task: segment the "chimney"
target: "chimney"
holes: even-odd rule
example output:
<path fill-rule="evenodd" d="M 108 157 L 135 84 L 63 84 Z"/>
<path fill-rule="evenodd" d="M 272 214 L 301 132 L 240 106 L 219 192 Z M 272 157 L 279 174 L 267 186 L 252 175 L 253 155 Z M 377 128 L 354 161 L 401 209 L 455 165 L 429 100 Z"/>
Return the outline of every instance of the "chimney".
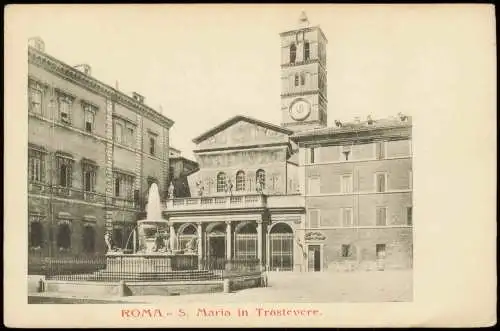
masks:
<path fill-rule="evenodd" d="M 90 65 L 86 64 L 81 64 L 74 67 L 75 68 L 87 75 L 91 76 L 91 69 Z"/>
<path fill-rule="evenodd" d="M 43 40 L 39 37 L 33 37 L 28 40 L 28 45 L 38 50 L 38 51 L 45 52 L 45 44 Z"/>
<path fill-rule="evenodd" d="M 144 103 L 144 98 L 145 100 L 144 96 L 143 96 L 136 92 L 132 92 L 132 97 L 137 101 L 140 103 Z"/>

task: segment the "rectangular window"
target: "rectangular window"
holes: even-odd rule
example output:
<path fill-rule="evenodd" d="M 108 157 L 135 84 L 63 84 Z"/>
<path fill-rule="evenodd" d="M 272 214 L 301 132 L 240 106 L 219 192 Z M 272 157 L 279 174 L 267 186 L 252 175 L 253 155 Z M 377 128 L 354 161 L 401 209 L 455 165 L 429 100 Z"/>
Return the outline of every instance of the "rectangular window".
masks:
<path fill-rule="evenodd" d="M 130 200 L 134 200 L 134 196 L 133 187 L 134 177 L 130 175 L 125 174 L 118 172 L 114 172 L 114 193 L 115 197 L 118 197 Z"/>
<path fill-rule="evenodd" d="M 351 193 L 352 191 L 352 175 L 342 175 L 341 178 L 341 193 Z"/>
<path fill-rule="evenodd" d="M 345 227 L 349 227 L 353 226 L 353 213 L 352 208 L 343 208 L 341 209 L 342 225 Z"/>
<path fill-rule="evenodd" d="M 385 258 L 386 254 L 386 245 L 384 244 L 376 244 L 376 255 L 378 259 L 380 259 Z"/>
<path fill-rule="evenodd" d="M 376 192 L 386 192 L 386 174 L 384 173 L 380 173 L 376 174 Z"/>
<path fill-rule="evenodd" d="M 410 206 L 411 207 L 407 207 L 406 210 L 407 225 L 412 225 L 412 207 Z"/>
<path fill-rule="evenodd" d="M 376 155 L 378 160 L 386 159 L 385 158 L 385 142 L 383 141 L 376 143 Z"/>
<path fill-rule="evenodd" d="M 149 140 L 150 140 L 150 153 L 151 155 L 155 155 L 155 149 L 156 141 L 155 137 L 153 137 L 151 136 Z"/>
<path fill-rule="evenodd" d="M 376 210 L 376 225 L 379 226 L 383 226 L 387 225 L 387 207 L 377 207 Z"/>
<path fill-rule="evenodd" d="M 59 157 L 57 160 L 58 180 L 58 182 L 59 186 L 64 187 L 68 187 L 66 188 L 72 187 L 72 176 L 73 164 L 73 160 Z"/>
<path fill-rule="evenodd" d="M 121 182 L 121 178 L 117 176 L 115 178 L 115 196 L 118 197 L 119 197 L 121 192 L 120 188 Z"/>
<path fill-rule="evenodd" d="M 128 143 L 130 146 L 134 146 L 135 137 L 134 134 L 134 128 L 128 127 L 127 128 Z"/>
<path fill-rule="evenodd" d="M 318 228 L 320 225 L 320 211 L 316 209 L 310 209 L 308 213 L 309 224 L 309 228 Z"/>
<path fill-rule="evenodd" d="M 343 160 L 348 161 L 351 155 L 351 146 L 343 146 L 342 148 L 342 152 Z"/>
<path fill-rule="evenodd" d="M 85 131 L 92 134 L 94 126 L 95 114 L 91 107 L 86 107 L 84 111 L 85 111 Z"/>
<path fill-rule="evenodd" d="M 351 257 L 352 255 L 352 249 L 351 245 L 347 244 L 343 244 L 341 247 L 341 256 L 344 257 Z"/>
<path fill-rule="evenodd" d="M 72 100 L 67 96 L 60 96 L 59 99 L 59 111 L 60 121 L 65 124 L 70 124 L 71 122 L 71 110 Z"/>
<path fill-rule="evenodd" d="M 29 93 L 29 103 L 30 101 L 29 108 L 31 112 L 41 115 L 42 113 L 42 90 L 35 87 L 31 87 Z"/>
<path fill-rule="evenodd" d="M 97 170 L 95 165 L 89 164 L 84 163 L 82 166 L 83 166 L 83 186 L 85 191 L 88 192 L 95 192 L 96 182 L 96 170 Z"/>
<path fill-rule="evenodd" d="M 39 182 L 43 181 L 43 154 L 37 151 L 31 150 L 29 152 L 28 168 L 29 176 L 29 180 L 35 182 Z"/>
<path fill-rule="evenodd" d="M 315 150 L 317 149 L 313 148 L 310 148 L 309 151 L 309 162 L 310 164 L 314 164 L 315 162 Z"/>
<path fill-rule="evenodd" d="M 115 141 L 119 143 L 122 143 L 123 137 L 123 126 L 119 123 L 115 123 Z"/>
<path fill-rule="evenodd" d="M 309 178 L 308 193 L 312 195 L 315 194 L 319 194 L 320 192 L 320 177 L 311 177 Z"/>

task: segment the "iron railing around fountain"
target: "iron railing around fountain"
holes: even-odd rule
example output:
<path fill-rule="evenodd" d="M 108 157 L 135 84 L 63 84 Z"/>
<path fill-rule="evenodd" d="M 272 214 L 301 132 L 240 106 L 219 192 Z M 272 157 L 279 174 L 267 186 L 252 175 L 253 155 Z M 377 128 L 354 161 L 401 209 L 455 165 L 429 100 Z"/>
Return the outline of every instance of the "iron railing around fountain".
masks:
<path fill-rule="evenodd" d="M 162 259 L 152 258 L 146 263 L 140 257 L 136 259 L 131 255 L 123 255 L 82 257 L 48 258 L 36 257 L 30 257 L 28 264 L 28 274 L 44 275 L 47 280 L 76 281 L 93 281 L 114 282 L 123 280 L 128 281 L 199 281 L 222 280 L 228 277 L 251 275 L 261 272 L 260 260 L 254 259 L 235 259 L 213 258 L 199 259 L 194 255 L 176 256 L 174 266 L 169 258 Z"/>

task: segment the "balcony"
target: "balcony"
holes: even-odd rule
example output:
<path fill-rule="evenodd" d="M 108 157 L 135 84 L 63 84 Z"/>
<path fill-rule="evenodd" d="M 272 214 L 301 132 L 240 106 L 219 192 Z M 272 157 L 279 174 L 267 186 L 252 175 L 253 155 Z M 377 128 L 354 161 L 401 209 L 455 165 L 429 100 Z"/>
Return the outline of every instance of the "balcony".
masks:
<path fill-rule="evenodd" d="M 135 207 L 135 203 L 133 199 L 117 197 L 113 197 L 112 202 L 113 205 L 119 207 L 123 208 L 127 208 L 134 209 Z"/>
<path fill-rule="evenodd" d="M 83 190 L 71 187 L 57 186 L 52 186 L 52 187 L 48 184 L 40 182 L 28 182 L 28 193 L 35 194 L 50 195 L 52 192 L 52 196 L 67 199 L 84 200 L 88 202 L 97 203 L 101 203 L 101 204 L 105 202 L 105 195 L 100 193 L 83 191 Z"/>
<path fill-rule="evenodd" d="M 253 208 L 261 208 L 266 207 L 266 196 L 258 194 L 252 194 L 248 195 L 219 196 L 205 197 L 194 197 L 190 198 L 168 199 L 164 205 L 167 210 L 174 210 L 178 211 L 183 210 L 193 210 L 226 209 Z"/>

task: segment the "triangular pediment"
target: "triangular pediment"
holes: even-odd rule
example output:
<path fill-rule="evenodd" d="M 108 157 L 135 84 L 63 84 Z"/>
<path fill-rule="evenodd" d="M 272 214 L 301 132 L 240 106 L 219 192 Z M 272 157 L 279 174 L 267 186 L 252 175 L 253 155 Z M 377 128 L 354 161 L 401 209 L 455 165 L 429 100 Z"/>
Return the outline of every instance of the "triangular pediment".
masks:
<path fill-rule="evenodd" d="M 292 131 L 270 123 L 258 120 L 245 116 L 236 116 L 216 126 L 193 140 L 198 146 L 198 148 L 209 148 L 213 146 L 223 145 L 228 147 L 261 143 L 268 143 L 288 141 L 288 136 L 292 134 Z"/>

